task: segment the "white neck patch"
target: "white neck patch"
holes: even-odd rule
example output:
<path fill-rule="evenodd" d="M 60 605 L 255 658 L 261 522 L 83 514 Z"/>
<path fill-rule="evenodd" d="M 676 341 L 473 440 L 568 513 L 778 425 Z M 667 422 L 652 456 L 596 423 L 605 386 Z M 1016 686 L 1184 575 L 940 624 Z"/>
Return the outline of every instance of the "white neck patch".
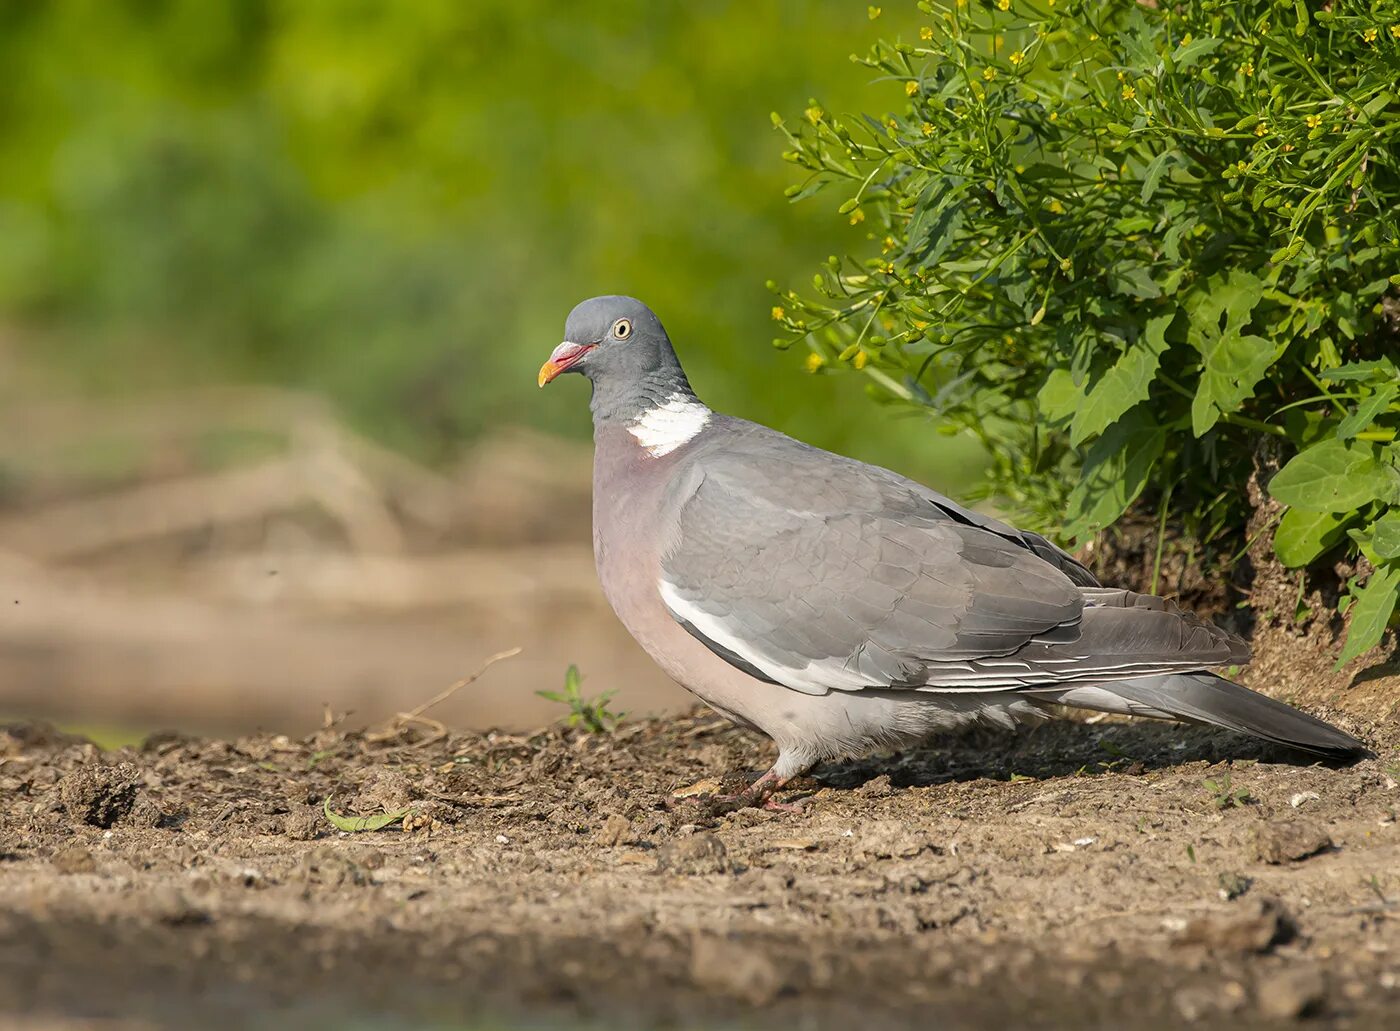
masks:
<path fill-rule="evenodd" d="M 693 439 L 709 422 L 711 410 L 696 399 L 673 393 L 663 404 L 649 410 L 637 421 L 626 428 L 651 456 L 658 457 L 666 455 Z"/>

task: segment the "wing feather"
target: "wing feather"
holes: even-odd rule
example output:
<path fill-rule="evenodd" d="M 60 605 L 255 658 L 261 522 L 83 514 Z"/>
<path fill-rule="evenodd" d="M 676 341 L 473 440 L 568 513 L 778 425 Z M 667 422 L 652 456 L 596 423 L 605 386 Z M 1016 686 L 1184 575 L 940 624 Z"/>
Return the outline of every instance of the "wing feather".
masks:
<path fill-rule="evenodd" d="M 1076 562 L 1044 540 L 972 513 L 893 473 L 832 456 L 758 428 L 735 444 L 698 458 L 704 467 L 687 475 L 662 563 L 661 597 L 676 620 L 723 659 L 755 676 L 807 693 L 897 688 L 930 691 L 992 690 L 1184 670 L 1238 660 L 1240 642 L 1158 599 L 1102 588 Z"/>

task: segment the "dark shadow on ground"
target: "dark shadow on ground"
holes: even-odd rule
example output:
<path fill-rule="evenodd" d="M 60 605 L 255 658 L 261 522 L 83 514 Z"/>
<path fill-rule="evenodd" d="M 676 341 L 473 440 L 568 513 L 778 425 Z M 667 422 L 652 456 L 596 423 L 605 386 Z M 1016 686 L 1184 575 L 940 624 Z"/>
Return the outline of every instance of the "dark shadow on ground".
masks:
<path fill-rule="evenodd" d="M 916 750 L 849 762 L 821 764 L 812 774 L 819 785 L 842 789 L 856 788 L 877 777 L 888 776 L 894 788 L 983 780 L 1007 781 L 1016 778 L 1042 779 L 1113 772 L 1135 774 L 1194 762 L 1253 761 L 1274 764 L 1335 766 L 1319 757 L 1224 730 L 1146 720 L 1089 724 L 1065 720 L 1052 722 L 1013 733 L 979 730 L 933 740 Z"/>

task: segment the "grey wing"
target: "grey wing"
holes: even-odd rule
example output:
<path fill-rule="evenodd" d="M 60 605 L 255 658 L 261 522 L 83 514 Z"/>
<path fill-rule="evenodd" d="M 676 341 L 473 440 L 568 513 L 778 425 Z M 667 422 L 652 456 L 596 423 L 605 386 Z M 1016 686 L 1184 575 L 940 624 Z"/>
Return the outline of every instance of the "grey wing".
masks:
<path fill-rule="evenodd" d="M 983 514 L 963 507 L 942 495 L 923 487 L 920 492 L 923 498 L 943 512 L 950 519 L 966 525 L 979 527 L 1015 545 L 1028 549 L 1038 557 L 1054 566 L 1076 585 L 1084 587 L 1099 587 L 1099 582 L 1092 572 L 1074 557 L 1040 534 L 1017 529 Z"/>
<path fill-rule="evenodd" d="M 1184 621 L 1159 602 L 1126 592 L 1082 587 L 1036 551 L 989 529 L 897 504 L 892 512 L 887 483 L 847 474 L 770 483 L 749 470 L 721 465 L 707 469 L 680 510 L 662 565 L 661 595 L 673 617 L 721 658 L 753 675 L 809 694 L 882 688 L 949 691 L 990 690 L 1128 676 L 1236 660 L 1212 626 Z"/>

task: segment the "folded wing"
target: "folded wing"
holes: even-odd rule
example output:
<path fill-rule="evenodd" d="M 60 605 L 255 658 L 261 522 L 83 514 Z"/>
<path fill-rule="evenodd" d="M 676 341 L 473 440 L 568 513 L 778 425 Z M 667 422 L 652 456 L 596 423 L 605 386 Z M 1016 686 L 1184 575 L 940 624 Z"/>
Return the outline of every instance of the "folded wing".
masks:
<path fill-rule="evenodd" d="M 991 521 L 985 527 L 949 511 L 894 474 L 871 476 L 868 467 L 799 447 L 780 462 L 757 462 L 743 452 L 708 456 L 682 504 L 663 561 L 659 591 L 674 618 L 719 656 L 750 674 L 807 693 L 893 688 L 926 691 L 996 690 L 1059 683 L 1082 683 L 1196 669 L 1245 659 L 1242 642 L 1156 598 L 1099 588 L 1088 573 L 1052 546 Z"/>

